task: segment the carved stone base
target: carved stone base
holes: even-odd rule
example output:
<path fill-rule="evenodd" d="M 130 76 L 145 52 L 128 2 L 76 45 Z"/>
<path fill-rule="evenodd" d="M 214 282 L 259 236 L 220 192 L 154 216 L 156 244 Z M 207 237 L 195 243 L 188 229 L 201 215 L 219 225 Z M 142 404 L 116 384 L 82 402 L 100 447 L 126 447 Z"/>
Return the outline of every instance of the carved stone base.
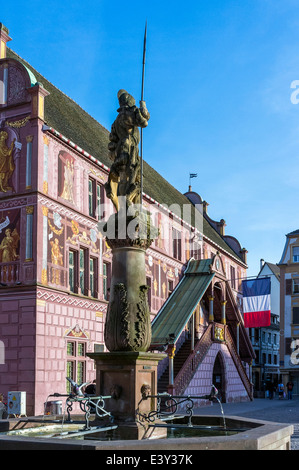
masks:
<path fill-rule="evenodd" d="M 146 389 L 148 394 L 153 395 L 157 395 L 157 370 L 159 361 L 167 357 L 163 354 L 140 352 L 109 352 L 105 353 L 89 353 L 88 356 L 95 360 L 96 368 L 96 395 L 107 396 L 113 395 L 113 398 L 105 399 L 105 410 L 111 413 L 114 419 L 113 423 L 119 427 L 113 433 L 113 439 L 138 439 L 166 437 L 166 428 L 155 428 L 149 427 L 147 422 L 138 418 L 137 410 L 141 413 L 145 415 L 152 411 L 156 410 L 157 405 L 155 397 L 142 400 L 142 392 Z"/>
<path fill-rule="evenodd" d="M 106 318 L 104 335 L 106 347 L 111 351 L 148 351 L 151 340 L 151 326 L 150 313 L 147 298 L 147 288 L 145 276 L 145 250 L 133 247 L 113 248 L 112 277 L 110 291 L 110 299 Z"/>

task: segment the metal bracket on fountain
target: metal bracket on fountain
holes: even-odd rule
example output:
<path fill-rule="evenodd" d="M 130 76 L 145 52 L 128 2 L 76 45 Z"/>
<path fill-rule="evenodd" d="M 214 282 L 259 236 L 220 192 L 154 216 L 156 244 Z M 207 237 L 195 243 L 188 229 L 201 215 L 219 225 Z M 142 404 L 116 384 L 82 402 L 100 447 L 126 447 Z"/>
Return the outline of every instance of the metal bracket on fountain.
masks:
<path fill-rule="evenodd" d="M 66 377 L 72 386 L 72 393 L 67 396 L 66 403 L 66 411 L 68 415 L 67 421 L 71 423 L 71 416 L 70 414 L 73 408 L 73 403 L 79 403 L 80 408 L 85 414 L 85 425 L 84 429 L 89 430 L 90 428 L 89 421 L 91 413 L 95 414 L 99 418 L 104 418 L 108 417 L 111 423 L 115 420 L 109 411 L 105 410 L 105 399 L 108 399 L 112 397 L 111 395 L 107 396 L 99 396 L 87 395 L 83 393 L 82 388 L 88 384 L 86 382 L 80 386 L 74 382 L 70 377 Z"/>
<path fill-rule="evenodd" d="M 113 423 L 114 419 L 111 413 L 105 410 L 105 399 L 110 399 L 111 395 L 109 396 L 89 396 L 85 397 L 79 396 L 69 396 L 66 401 L 67 411 L 68 417 L 67 421 L 71 422 L 70 414 L 74 403 L 79 403 L 81 409 L 85 414 L 85 425 L 84 430 L 88 430 L 91 429 L 89 422 L 90 416 L 92 412 L 99 418 L 109 418 L 111 424 Z"/>
<path fill-rule="evenodd" d="M 144 385 L 141 390 L 142 397 L 139 403 L 136 411 L 136 415 L 140 422 L 154 423 L 156 419 L 165 420 L 184 416 L 188 418 L 187 426 L 192 428 L 192 419 L 193 415 L 194 401 L 199 399 L 212 401 L 215 399 L 221 404 L 217 397 L 218 391 L 216 387 L 212 385 L 210 393 L 202 396 L 196 396 L 172 395 L 166 392 L 160 393 L 156 395 L 150 395 L 147 388 Z M 157 398 L 157 409 L 153 410 L 146 414 L 140 411 L 139 407 L 143 401 L 152 398 Z M 185 414 L 178 415 L 177 413 L 183 404 L 185 404 Z"/>

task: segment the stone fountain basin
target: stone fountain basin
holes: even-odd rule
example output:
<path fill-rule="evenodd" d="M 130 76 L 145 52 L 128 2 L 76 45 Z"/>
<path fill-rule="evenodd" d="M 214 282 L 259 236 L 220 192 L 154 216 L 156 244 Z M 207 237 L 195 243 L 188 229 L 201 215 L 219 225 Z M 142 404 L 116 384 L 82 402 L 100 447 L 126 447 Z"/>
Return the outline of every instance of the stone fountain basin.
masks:
<path fill-rule="evenodd" d="M 115 452 L 126 450 L 159 452 L 166 451 L 177 451 L 220 450 L 290 450 L 290 441 L 294 426 L 288 424 L 271 422 L 232 416 L 226 416 L 225 421 L 228 429 L 241 430 L 234 435 L 220 436 L 156 439 L 132 440 L 114 440 L 110 441 L 90 440 L 63 439 L 40 437 L 36 438 L 5 434 L 0 434 L 0 450 L 99 450 Z M 0 421 L 0 433 L 6 433 L 11 430 L 30 428 L 37 426 L 47 425 L 51 422 L 57 423 L 53 416 L 51 420 L 40 420 L 17 418 Z M 194 415 L 191 422 L 195 425 L 204 426 L 223 426 L 223 421 L 222 417 L 212 415 L 204 416 Z"/>

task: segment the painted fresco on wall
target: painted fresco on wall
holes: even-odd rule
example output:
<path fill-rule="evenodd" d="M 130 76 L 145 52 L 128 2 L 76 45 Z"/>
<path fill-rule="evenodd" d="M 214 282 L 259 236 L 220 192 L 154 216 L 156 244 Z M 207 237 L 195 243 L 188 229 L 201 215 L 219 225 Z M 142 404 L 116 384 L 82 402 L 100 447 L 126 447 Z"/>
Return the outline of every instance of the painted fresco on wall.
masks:
<path fill-rule="evenodd" d="M 20 209 L 16 210 L 12 210 L 0 212 L 0 263 L 6 263 L 16 261 L 19 259 L 20 221 Z"/>
<path fill-rule="evenodd" d="M 77 221 L 73 220 L 69 221 L 68 219 L 67 224 L 67 237 L 66 241 L 71 245 L 78 248 L 81 243 L 85 245 L 90 246 L 91 253 L 96 254 L 100 254 L 100 243 L 101 235 L 99 231 L 95 228 L 87 229 L 86 227 L 82 227 Z"/>
<path fill-rule="evenodd" d="M 74 204 L 75 203 L 74 198 L 74 163 L 75 159 L 71 155 L 64 151 L 60 151 L 58 158 L 58 195 L 65 200 Z"/>
<path fill-rule="evenodd" d="M 43 257 L 43 265 L 42 280 L 43 284 L 51 284 L 59 287 L 68 288 L 68 262 L 69 250 L 74 250 L 79 253 L 80 248 L 89 250 L 90 256 L 101 255 L 101 236 L 96 227 L 89 227 L 84 224 L 60 214 L 58 211 L 51 211 L 43 207 L 44 228 Z"/>
<path fill-rule="evenodd" d="M 64 265 L 64 227 L 60 214 L 54 211 L 52 214 L 48 213 L 48 225 L 49 229 L 48 238 L 48 262 L 49 264 L 48 269 L 48 278 L 49 282 L 58 286 L 65 286 L 66 279 Z"/>
<path fill-rule="evenodd" d="M 9 137 L 8 132 L 2 130 L 0 133 L 0 192 L 7 192 L 13 190 L 12 181 L 11 183 L 11 178 L 15 170 L 15 164 L 13 158 L 13 152 L 16 139 L 12 140 L 9 145 L 8 142 Z"/>

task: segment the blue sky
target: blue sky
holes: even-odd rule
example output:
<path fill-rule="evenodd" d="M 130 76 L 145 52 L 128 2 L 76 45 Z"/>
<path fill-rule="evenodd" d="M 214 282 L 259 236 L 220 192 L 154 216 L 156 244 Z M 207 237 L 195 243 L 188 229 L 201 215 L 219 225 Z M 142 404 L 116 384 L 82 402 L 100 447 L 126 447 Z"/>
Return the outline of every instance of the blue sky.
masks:
<path fill-rule="evenodd" d="M 9 46 L 55 85 L 73 99 L 109 130 L 116 115 L 118 89 L 125 88 L 139 100 L 141 91 L 142 51 L 145 20 L 148 25 L 144 96 L 151 116 L 148 128 L 144 132 L 144 159 L 182 192 L 188 191 L 189 171 L 199 176 L 192 180 L 192 186 L 209 204 L 209 216 L 215 220 L 226 219 L 226 234 L 235 236 L 248 251 L 249 276 L 258 274 L 260 257 L 274 263 L 279 262 L 285 242 L 285 233 L 298 229 L 299 175 L 299 105 L 291 102 L 292 82 L 299 79 L 299 6 L 297 0 L 235 0 L 135 1 L 125 2 L 117 0 L 53 1 L 43 2 L 32 0 L 25 2 L 18 1 L 1 4 L 0 21 L 8 27 L 12 38 Z"/>

